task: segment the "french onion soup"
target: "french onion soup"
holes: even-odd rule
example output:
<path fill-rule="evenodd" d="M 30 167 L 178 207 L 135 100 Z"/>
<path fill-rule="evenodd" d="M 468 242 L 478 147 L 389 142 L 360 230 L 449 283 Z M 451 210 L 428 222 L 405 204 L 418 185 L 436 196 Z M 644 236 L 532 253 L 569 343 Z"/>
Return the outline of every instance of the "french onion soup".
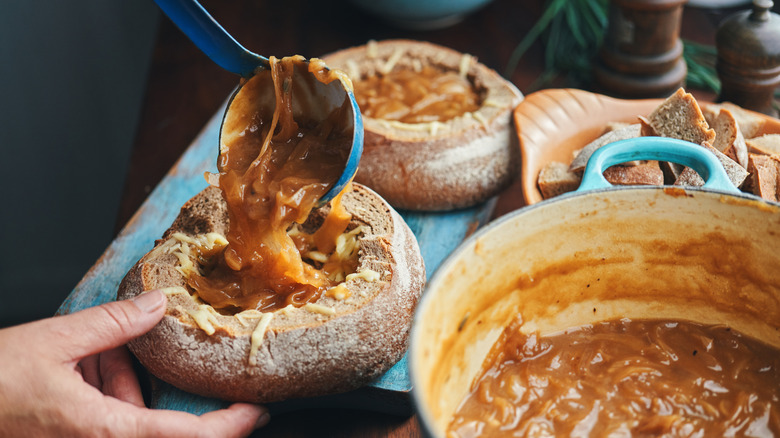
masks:
<path fill-rule="evenodd" d="M 345 232 L 351 217 L 341 205 L 341 193 L 332 201 L 330 213 L 321 227 L 312 236 L 298 231 L 295 225 L 304 222 L 317 202 L 335 183 L 343 171 L 352 143 L 351 125 L 346 127 L 344 113 L 351 110 L 349 98 L 322 115 L 313 99 L 295 96 L 301 107 L 293 108 L 293 94 L 306 92 L 296 82 L 317 80 L 325 84 L 338 79 L 339 72 L 329 70 L 315 58 L 308 63 L 300 55 L 281 59 L 270 57 L 271 68 L 260 72 L 245 82 L 231 102 L 223 123 L 217 175 L 206 175 L 212 184 L 218 185 L 227 204 L 229 227 L 225 245 L 214 255 L 202 258 L 201 268 L 189 274 L 188 283 L 200 299 L 217 309 L 230 313 L 250 309 L 266 311 L 282 308 L 290 304 L 298 307 L 315 300 L 355 268 L 355 256 L 334 251 L 337 239 Z M 296 70 L 308 67 L 310 74 L 296 74 Z M 318 254 L 317 260 L 306 259 L 301 255 Z"/>
<path fill-rule="evenodd" d="M 467 77 L 455 71 L 447 71 L 428 65 L 421 68 L 417 71 L 409 69 L 399 69 L 366 77 L 355 83 L 355 96 L 362 113 L 366 116 L 386 120 L 390 120 L 409 123 L 444 122 L 477 110 L 480 105 L 480 99 Z"/>
<path fill-rule="evenodd" d="M 448 427 L 448 437 L 503 436 L 670 436 L 701 437 L 730 436 L 777 436 L 780 432 L 780 351 L 740 334 L 726 326 L 705 326 L 698 323 L 666 320 L 639 320 L 619 319 L 572 328 L 561 333 L 544 336 L 520 333 L 520 321 L 510 325 L 495 344 L 469 394 L 459 407 Z"/>

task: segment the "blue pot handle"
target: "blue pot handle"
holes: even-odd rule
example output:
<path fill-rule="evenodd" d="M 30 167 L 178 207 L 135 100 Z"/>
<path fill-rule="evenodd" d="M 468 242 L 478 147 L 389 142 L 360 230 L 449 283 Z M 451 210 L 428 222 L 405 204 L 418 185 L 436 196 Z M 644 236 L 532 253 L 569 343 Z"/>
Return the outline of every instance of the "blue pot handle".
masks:
<path fill-rule="evenodd" d="M 652 160 L 673 162 L 690 167 L 702 176 L 705 181 L 704 188 L 734 193 L 741 193 L 731 182 L 722 165 L 715 155 L 703 147 L 687 141 L 662 137 L 640 137 L 612 142 L 595 151 L 588 162 L 578 192 L 597 189 L 613 187 L 603 176 L 603 172 L 611 166 L 634 160 Z"/>

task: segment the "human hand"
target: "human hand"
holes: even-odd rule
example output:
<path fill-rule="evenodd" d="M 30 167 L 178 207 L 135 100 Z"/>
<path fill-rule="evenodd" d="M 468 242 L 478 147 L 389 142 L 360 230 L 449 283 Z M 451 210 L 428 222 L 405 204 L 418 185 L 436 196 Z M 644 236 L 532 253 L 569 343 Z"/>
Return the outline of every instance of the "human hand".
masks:
<path fill-rule="evenodd" d="M 198 416 L 184 412 L 146 409 L 139 384 L 131 365 L 129 353 L 124 344 L 149 330 L 163 318 L 167 301 L 163 293 L 152 290 L 131 300 L 109 303 L 64 316 L 55 317 L 0 330 L 0 436 L 137 437 L 149 436 L 188 437 L 245 436 L 268 422 L 267 409 L 256 405 L 237 403 L 226 409 L 211 412 Z"/>

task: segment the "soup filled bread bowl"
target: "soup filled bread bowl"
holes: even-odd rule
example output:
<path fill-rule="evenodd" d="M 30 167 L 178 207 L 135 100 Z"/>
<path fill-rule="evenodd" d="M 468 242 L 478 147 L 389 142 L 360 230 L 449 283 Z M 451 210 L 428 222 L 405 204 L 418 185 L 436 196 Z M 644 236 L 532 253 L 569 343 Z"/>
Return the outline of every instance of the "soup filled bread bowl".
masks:
<path fill-rule="evenodd" d="M 187 392 L 233 401 L 268 402 L 342 392 L 357 388 L 385 372 L 405 354 L 411 317 L 424 284 L 425 270 L 416 238 L 398 213 L 375 192 L 359 184 L 349 184 L 325 206 L 319 201 L 341 174 L 352 137 L 352 125 L 341 126 L 339 116 L 349 103 L 345 95 L 337 96 L 331 112 L 309 111 L 305 101 L 315 94 L 318 85 L 299 80 L 295 73 L 301 60 L 293 57 L 280 60 L 271 57 L 272 68 L 244 81 L 230 103 L 221 129 L 218 173 L 206 174 L 210 185 L 183 205 L 177 218 L 152 249 L 129 271 L 119 287 L 118 299 L 128 299 L 150 290 L 163 290 L 169 298 L 165 317 L 151 331 L 128 344 L 130 349 L 153 375 Z"/>
<path fill-rule="evenodd" d="M 509 184 L 517 173 L 519 153 L 511 113 L 523 97 L 515 86 L 471 56 L 448 48 L 425 42 L 406 40 L 385 40 L 338 51 L 323 57 L 327 64 L 346 72 L 355 86 L 355 95 L 364 118 L 365 130 L 364 152 L 356 180 L 372 188 L 394 206 L 403 209 L 433 211 L 450 210 L 474 205 L 496 195 Z"/>

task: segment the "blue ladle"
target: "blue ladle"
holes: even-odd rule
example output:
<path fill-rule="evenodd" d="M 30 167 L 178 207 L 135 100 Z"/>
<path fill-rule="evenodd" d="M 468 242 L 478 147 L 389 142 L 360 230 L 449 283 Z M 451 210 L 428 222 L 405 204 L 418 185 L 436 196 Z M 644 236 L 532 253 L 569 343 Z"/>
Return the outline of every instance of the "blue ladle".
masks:
<path fill-rule="evenodd" d="M 268 69 L 270 64 L 268 59 L 246 49 L 240 44 L 195 0 L 154 0 L 160 8 L 201 51 L 222 68 L 245 78 L 250 78 L 260 69 Z M 323 205 L 335 197 L 355 175 L 363 149 L 363 124 L 361 114 L 350 86 L 339 80 L 334 80 L 328 85 L 335 87 L 346 93 L 351 103 L 352 112 L 345 117 L 351 117 L 353 132 L 351 149 L 343 173 L 335 184 L 319 201 L 318 205 Z M 322 96 L 323 102 L 328 96 Z"/>

